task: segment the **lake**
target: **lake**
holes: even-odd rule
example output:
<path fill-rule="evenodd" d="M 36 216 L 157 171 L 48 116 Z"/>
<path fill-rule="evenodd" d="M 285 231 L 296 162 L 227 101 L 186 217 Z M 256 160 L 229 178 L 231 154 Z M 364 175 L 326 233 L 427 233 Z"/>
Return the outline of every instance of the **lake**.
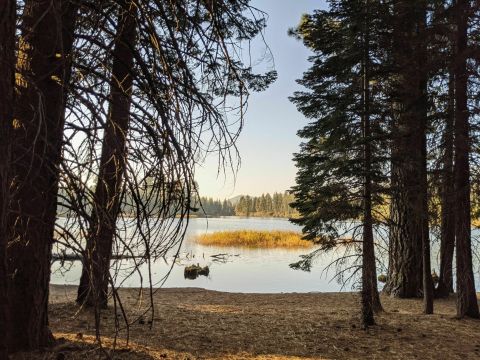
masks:
<path fill-rule="evenodd" d="M 352 280 L 344 287 L 332 280 L 335 270 L 325 271 L 326 267 L 338 256 L 332 252 L 318 257 L 310 272 L 291 269 L 288 265 L 300 260 L 299 256 L 314 250 L 306 249 L 295 250 L 273 249 L 224 248 L 199 245 L 194 240 L 199 234 L 221 231 L 246 230 L 275 230 L 302 231 L 299 227 L 285 219 L 263 218 L 222 217 L 209 219 L 199 218 L 191 218 L 178 262 L 172 266 L 174 257 L 159 260 L 152 265 L 152 281 L 158 287 L 163 277 L 172 269 L 163 287 L 197 287 L 219 291 L 253 293 L 312 292 L 334 292 L 352 289 Z M 52 274 L 51 283 L 77 285 L 80 277 L 81 262 L 64 263 L 68 271 L 55 262 L 52 266 Z M 127 277 L 131 268 L 131 262 L 123 260 L 116 281 L 117 285 L 128 287 L 147 286 L 148 270 L 146 266 L 142 267 L 140 273 Z M 210 273 L 208 277 L 201 276 L 194 280 L 184 279 L 184 267 L 197 263 L 202 266 L 209 265 Z M 438 243 L 433 242 L 432 251 L 432 268 L 438 272 Z M 211 256 L 219 254 L 228 254 L 221 263 Z M 480 288 L 477 265 L 475 271 L 477 288 Z M 473 260 L 478 266 L 478 258 Z M 478 236 L 478 230 L 474 234 Z M 385 272 L 379 269 L 379 273 Z"/>
<path fill-rule="evenodd" d="M 330 292 L 339 291 L 343 288 L 336 281 L 332 281 L 333 272 L 323 272 L 324 268 L 332 261 L 333 255 L 323 256 L 318 259 L 311 272 L 290 269 L 289 264 L 298 261 L 300 255 L 310 252 L 310 249 L 291 250 L 273 249 L 222 248 L 199 245 L 194 240 L 198 234 L 221 231 L 244 230 L 278 230 L 301 231 L 300 227 L 292 224 L 286 219 L 262 218 L 223 217 L 210 219 L 198 218 L 191 219 L 182 248 L 180 260 L 174 266 L 163 287 L 198 287 L 220 291 L 254 293 L 309 292 Z M 51 284 L 78 284 L 81 270 L 81 262 L 65 263 L 68 272 L 60 268 L 60 262 L 55 262 L 52 266 L 52 273 Z M 201 276 L 194 280 L 184 279 L 184 266 L 198 263 L 202 266 L 209 265 L 210 273 L 208 277 Z M 172 259 L 167 259 L 167 263 L 163 260 L 157 261 L 152 267 L 153 282 L 157 284 L 170 269 Z M 140 276 L 136 274 L 127 279 L 122 276 L 127 272 L 121 270 L 116 283 L 129 287 L 139 287 L 142 282 Z M 226 262 L 215 261 L 212 255 L 223 254 L 227 253 Z M 146 279 L 147 271 L 145 266 L 142 270 L 142 274 Z M 147 285 L 143 280 L 143 286 Z"/>

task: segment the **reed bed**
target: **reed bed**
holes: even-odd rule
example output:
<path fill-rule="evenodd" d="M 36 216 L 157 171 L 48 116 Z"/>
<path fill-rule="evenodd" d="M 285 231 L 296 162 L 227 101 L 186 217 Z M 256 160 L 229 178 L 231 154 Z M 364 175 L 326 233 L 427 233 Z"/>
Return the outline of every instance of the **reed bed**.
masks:
<path fill-rule="evenodd" d="M 240 231 L 224 231 L 201 235 L 196 238 L 197 242 L 203 245 L 210 246 L 233 247 L 262 248 L 310 248 L 313 244 L 310 242 L 302 239 L 302 235 L 299 233 L 291 231 L 262 231 L 242 230 Z"/>

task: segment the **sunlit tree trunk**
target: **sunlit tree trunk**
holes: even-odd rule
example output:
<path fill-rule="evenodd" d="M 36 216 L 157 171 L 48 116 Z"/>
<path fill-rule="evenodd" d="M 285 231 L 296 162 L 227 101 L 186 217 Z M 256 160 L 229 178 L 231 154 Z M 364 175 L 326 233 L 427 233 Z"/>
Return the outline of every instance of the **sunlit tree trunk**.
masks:
<path fill-rule="evenodd" d="M 16 83 L 18 92 L 15 103 L 12 156 L 15 160 L 11 169 L 11 177 L 13 182 L 8 223 L 9 235 L 9 245 L 7 251 L 7 260 L 9 275 L 9 313 L 10 317 L 9 338 L 9 351 L 36 349 L 52 344 L 53 338 L 48 326 L 48 304 L 51 251 L 55 226 L 58 183 L 58 168 L 61 157 L 61 150 L 64 121 L 64 94 L 65 68 L 67 56 L 64 42 L 62 38 L 62 25 L 68 18 L 61 8 L 69 2 L 56 0 L 30 0 L 25 2 L 17 63 Z"/>
<path fill-rule="evenodd" d="M 109 270 L 117 218 L 120 208 L 121 189 L 126 167 L 127 148 L 126 141 L 129 124 L 132 89 L 132 77 L 130 73 L 134 62 L 133 48 L 136 40 L 135 5 L 129 1 L 121 1 L 122 6 L 120 10 L 117 33 L 113 54 L 112 77 L 110 85 L 110 107 L 103 140 L 98 179 L 96 186 L 94 199 L 95 201 L 90 230 L 87 240 L 86 254 L 78 292 L 77 301 L 91 306 L 96 305 L 106 308 L 108 300 Z"/>
<path fill-rule="evenodd" d="M 16 2 L 12 0 L 0 1 L 0 108 L 0 359 L 7 359 L 7 318 L 8 308 L 7 285 L 6 250 L 7 242 L 7 216 L 9 193 L 9 176 L 11 141 L 10 139 L 13 120 L 14 84 L 15 60 L 15 8 Z"/>
<path fill-rule="evenodd" d="M 455 150 L 454 172 L 455 180 L 455 220 L 457 280 L 457 316 L 462 317 L 467 316 L 475 318 L 480 317 L 475 287 L 472 263 L 471 235 L 470 170 L 469 164 L 470 144 L 468 98 L 468 79 L 467 58 L 468 22 L 471 3 L 467 0 L 456 0 L 455 14 L 457 29 L 456 37 L 455 90 L 456 106 L 454 138 Z"/>

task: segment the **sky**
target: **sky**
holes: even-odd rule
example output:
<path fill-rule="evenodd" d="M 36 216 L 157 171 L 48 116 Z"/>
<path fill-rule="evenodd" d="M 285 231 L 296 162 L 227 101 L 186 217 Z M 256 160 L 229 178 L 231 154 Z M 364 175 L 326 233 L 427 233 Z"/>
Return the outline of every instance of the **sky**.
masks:
<path fill-rule="evenodd" d="M 302 14 L 311 12 L 315 9 L 325 7 L 325 0 L 252 0 L 252 5 L 268 13 L 268 21 L 264 36 L 267 44 L 272 52 L 275 69 L 278 73 L 278 80 L 264 92 L 251 94 L 245 119 L 245 125 L 239 138 L 237 144 L 241 160 L 241 165 L 235 176 L 231 171 L 218 175 L 217 157 L 213 155 L 196 169 L 196 177 L 201 195 L 218 199 L 231 198 L 238 195 L 249 195 L 256 196 L 266 193 L 282 192 L 294 185 L 296 171 L 292 155 L 299 150 L 300 140 L 295 133 L 309 122 L 287 98 L 301 88 L 296 82 L 309 67 L 308 58 L 311 54 L 300 41 L 288 36 L 288 29 L 298 24 Z"/>

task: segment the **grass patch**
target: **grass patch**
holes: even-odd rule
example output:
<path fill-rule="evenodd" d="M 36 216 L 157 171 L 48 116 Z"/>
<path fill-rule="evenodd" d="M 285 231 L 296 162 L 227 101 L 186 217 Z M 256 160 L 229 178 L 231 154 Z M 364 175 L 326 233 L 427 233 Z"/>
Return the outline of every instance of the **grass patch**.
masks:
<path fill-rule="evenodd" d="M 260 231 L 242 230 L 240 231 L 224 231 L 201 235 L 196 238 L 197 242 L 203 245 L 210 246 L 238 247 L 257 248 L 309 248 L 314 245 L 309 241 L 303 240 L 301 234 L 293 231 Z"/>

